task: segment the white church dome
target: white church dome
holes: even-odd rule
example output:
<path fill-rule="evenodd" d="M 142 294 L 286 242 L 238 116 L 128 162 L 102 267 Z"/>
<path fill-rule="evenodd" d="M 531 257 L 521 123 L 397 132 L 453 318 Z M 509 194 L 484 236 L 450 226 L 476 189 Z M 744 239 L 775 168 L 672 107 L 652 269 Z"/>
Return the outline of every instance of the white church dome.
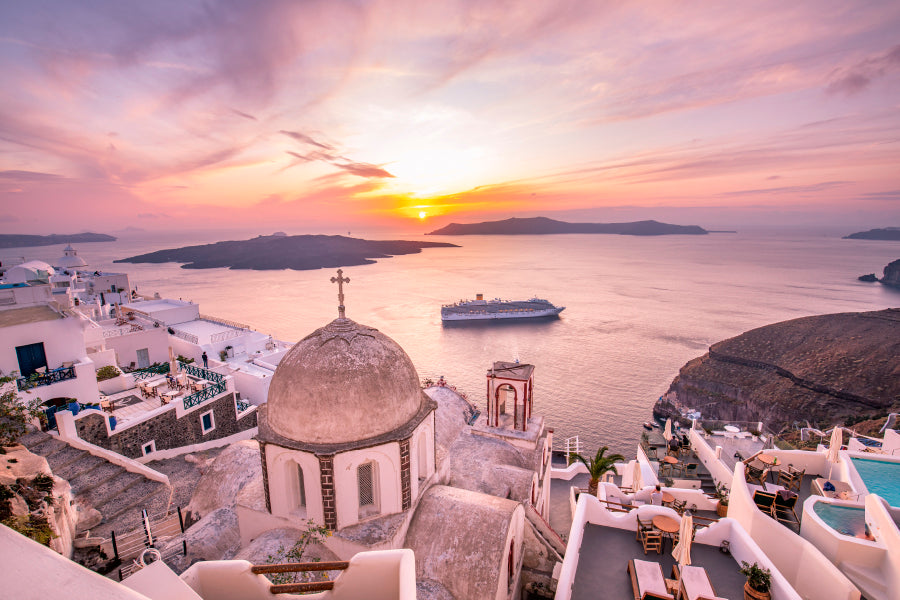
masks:
<path fill-rule="evenodd" d="M 87 263 L 82 258 L 77 255 L 77 253 L 71 245 L 67 245 L 64 249 L 64 256 L 57 259 L 55 266 L 60 269 L 78 269 L 86 266 Z"/>
<path fill-rule="evenodd" d="M 267 419 L 269 427 L 276 433 L 293 441 L 317 444 L 330 444 L 366 440 L 392 431 L 409 422 L 419 411 L 424 398 L 417 373 L 409 357 L 397 343 L 377 330 L 340 317 L 314 332 L 296 344 L 282 359 L 273 377 L 268 394 Z"/>

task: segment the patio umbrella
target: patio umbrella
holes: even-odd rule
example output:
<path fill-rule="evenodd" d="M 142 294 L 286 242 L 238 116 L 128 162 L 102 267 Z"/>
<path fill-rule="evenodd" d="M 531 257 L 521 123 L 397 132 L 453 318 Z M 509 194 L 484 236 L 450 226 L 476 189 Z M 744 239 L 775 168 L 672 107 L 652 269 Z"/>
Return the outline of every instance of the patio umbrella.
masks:
<path fill-rule="evenodd" d="M 827 455 L 827 458 L 830 462 L 835 463 L 839 461 L 839 451 L 842 444 L 843 437 L 842 428 L 836 425 L 832 431 L 830 443 Z"/>
<path fill-rule="evenodd" d="M 635 460 L 634 463 L 632 488 L 635 492 L 639 490 L 643 489 L 644 485 L 642 474 L 641 465 L 639 461 Z"/>
<path fill-rule="evenodd" d="M 686 566 L 691 564 L 690 552 L 691 548 L 693 529 L 693 520 L 691 515 L 687 511 L 681 518 L 679 533 L 679 541 L 672 551 L 673 558 L 682 566 Z"/>
<path fill-rule="evenodd" d="M 663 436 L 666 441 L 667 442 L 671 440 L 673 436 L 672 431 L 672 424 L 671 419 L 667 419 L 663 433 Z"/>

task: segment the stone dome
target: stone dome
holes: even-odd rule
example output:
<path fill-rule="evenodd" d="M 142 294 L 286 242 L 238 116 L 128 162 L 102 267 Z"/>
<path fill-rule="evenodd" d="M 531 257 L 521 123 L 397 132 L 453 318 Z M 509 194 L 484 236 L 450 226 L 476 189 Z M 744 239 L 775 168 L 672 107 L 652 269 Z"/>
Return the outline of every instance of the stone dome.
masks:
<path fill-rule="evenodd" d="M 296 344 L 281 360 L 272 379 L 268 393 L 267 420 L 270 428 L 276 433 L 293 441 L 315 444 L 333 444 L 366 440 L 392 431 L 407 423 L 419 412 L 424 397 L 416 370 L 407 354 L 397 343 L 377 330 L 340 317 L 314 332 Z"/>

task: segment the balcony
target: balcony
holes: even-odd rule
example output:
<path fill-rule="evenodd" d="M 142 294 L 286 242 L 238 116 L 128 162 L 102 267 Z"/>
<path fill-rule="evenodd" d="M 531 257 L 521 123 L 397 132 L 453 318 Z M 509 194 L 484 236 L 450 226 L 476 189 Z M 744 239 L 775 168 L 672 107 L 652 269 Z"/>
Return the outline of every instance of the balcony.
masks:
<path fill-rule="evenodd" d="M 44 374 L 35 373 L 28 377 L 21 377 L 17 379 L 17 384 L 18 390 L 23 391 L 38 387 L 46 386 L 68 380 L 75 379 L 76 375 L 74 365 L 66 367 L 62 367 L 48 372 Z"/>

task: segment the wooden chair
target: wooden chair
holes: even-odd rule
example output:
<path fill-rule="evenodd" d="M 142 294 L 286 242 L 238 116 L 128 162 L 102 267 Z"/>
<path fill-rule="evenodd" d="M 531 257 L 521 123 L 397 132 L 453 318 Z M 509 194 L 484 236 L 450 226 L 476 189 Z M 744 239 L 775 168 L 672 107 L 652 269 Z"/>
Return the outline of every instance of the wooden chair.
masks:
<path fill-rule="evenodd" d="M 699 463 L 687 463 L 684 468 L 684 477 L 698 477 L 698 471 Z"/>
<path fill-rule="evenodd" d="M 768 474 L 768 469 L 760 469 L 748 464 L 745 468 L 745 478 L 748 483 L 757 482 L 761 486 L 765 486 L 766 478 Z"/>
<path fill-rule="evenodd" d="M 799 527 L 799 519 L 795 511 L 795 506 L 799 497 L 796 493 L 791 492 L 791 496 L 785 500 L 781 494 L 775 494 L 774 502 L 771 507 L 771 515 L 777 520 L 790 525 Z"/>
<path fill-rule="evenodd" d="M 637 524 L 636 535 L 636 541 L 642 541 L 643 536 L 647 532 L 651 532 L 655 529 L 652 524 L 652 520 L 642 521 L 639 515 L 636 515 Z"/>
<path fill-rule="evenodd" d="M 657 449 L 658 448 L 654 446 L 650 446 L 646 448 L 645 453 L 647 455 L 648 459 L 658 460 Z"/>
<path fill-rule="evenodd" d="M 760 511 L 768 515 L 772 515 L 773 506 L 775 501 L 775 494 L 759 491 L 755 491 L 754 494 L 753 499 Z"/>
<path fill-rule="evenodd" d="M 647 555 L 649 550 L 656 550 L 658 554 L 662 554 L 662 550 L 663 540 L 662 533 L 657 530 L 652 530 L 644 534 L 641 541 L 643 546 L 644 554 Z"/>

